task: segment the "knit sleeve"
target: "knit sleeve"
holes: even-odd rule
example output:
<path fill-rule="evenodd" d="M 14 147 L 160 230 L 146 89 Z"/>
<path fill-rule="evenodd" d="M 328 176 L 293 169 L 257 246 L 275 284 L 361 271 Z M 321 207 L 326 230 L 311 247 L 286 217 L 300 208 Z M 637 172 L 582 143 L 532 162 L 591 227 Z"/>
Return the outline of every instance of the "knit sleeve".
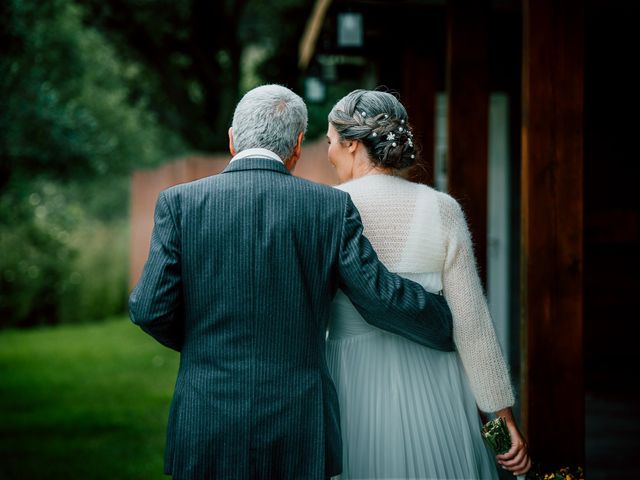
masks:
<path fill-rule="evenodd" d="M 439 195 L 439 203 L 441 218 L 448 241 L 447 251 L 443 275 L 443 292 L 453 314 L 454 340 L 478 406 L 483 412 L 493 412 L 514 405 L 514 397 L 508 368 L 500 347 L 476 267 L 471 238 L 464 215 L 458 203 L 452 198 L 446 195 Z"/>

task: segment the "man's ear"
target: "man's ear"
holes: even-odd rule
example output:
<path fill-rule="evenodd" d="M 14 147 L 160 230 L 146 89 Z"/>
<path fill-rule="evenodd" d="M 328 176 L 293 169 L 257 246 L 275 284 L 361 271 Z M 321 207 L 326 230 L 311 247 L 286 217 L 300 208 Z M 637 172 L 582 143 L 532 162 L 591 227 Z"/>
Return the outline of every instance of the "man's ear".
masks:
<path fill-rule="evenodd" d="M 297 139 L 297 142 L 293 150 L 291 157 L 285 162 L 285 166 L 287 167 L 289 171 L 293 172 L 298 161 L 301 155 L 301 147 L 304 137 L 304 132 L 300 132 Z"/>
<path fill-rule="evenodd" d="M 232 128 L 230 127 L 228 131 L 229 143 L 229 150 L 232 156 L 234 156 L 236 155 L 236 151 L 233 143 L 233 139 Z"/>
<path fill-rule="evenodd" d="M 294 147 L 294 151 L 297 156 L 300 157 L 301 153 L 302 144 L 304 139 L 304 132 L 300 132 L 298 135 L 297 142 L 296 146 Z"/>

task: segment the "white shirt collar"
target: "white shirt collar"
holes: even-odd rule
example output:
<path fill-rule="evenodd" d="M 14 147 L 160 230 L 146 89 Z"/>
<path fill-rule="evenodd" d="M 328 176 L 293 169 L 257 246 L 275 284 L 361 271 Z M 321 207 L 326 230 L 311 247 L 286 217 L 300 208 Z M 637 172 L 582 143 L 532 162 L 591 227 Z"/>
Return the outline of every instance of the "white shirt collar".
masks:
<path fill-rule="evenodd" d="M 271 151 L 267 149 L 261 148 L 251 148 L 242 151 L 236 154 L 230 161 L 231 163 L 237 160 L 251 156 L 254 157 L 264 157 L 272 159 L 280 162 L 284 164 L 284 162 L 278 155 Z"/>

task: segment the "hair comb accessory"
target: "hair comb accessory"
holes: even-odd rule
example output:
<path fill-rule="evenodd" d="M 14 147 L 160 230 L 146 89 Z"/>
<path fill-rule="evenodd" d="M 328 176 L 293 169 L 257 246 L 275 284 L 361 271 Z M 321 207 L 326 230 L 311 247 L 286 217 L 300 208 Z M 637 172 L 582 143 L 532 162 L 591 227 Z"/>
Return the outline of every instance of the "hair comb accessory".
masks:
<path fill-rule="evenodd" d="M 393 133 L 389 133 L 387 136 L 387 140 L 394 140 L 395 138 L 395 134 Z"/>
<path fill-rule="evenodd" d="M 362 111 L 361 114 L 363 117 L 366 117 L 366 112 L 364 111 Z"/>
<path fill-rule="evenodd" d="M 397 145 L 396 142 L 393 142 L 392 145 L 394 147 L 398 146 Z"/>
<path fill-rule="evenodd" d="M 374 131 L 372 134 L 373 137 L 376 137 L 377 135 L 376 131 L 375 133 Z"/>

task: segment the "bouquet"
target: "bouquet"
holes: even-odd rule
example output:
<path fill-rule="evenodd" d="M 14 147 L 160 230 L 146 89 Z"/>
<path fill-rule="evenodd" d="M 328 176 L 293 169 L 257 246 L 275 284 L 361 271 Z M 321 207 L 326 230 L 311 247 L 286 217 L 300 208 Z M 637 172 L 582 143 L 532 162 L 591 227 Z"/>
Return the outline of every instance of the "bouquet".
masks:
<path fill-rule="evenodd" d="M 511 447 L 511 439 L 505 419 L 502 417 L 498 417 L 495 419 L 490 421 L 483 425 L 481 432 L 482 436 L 496 454 L 499 455 L 503 454 L 509 451 Z M 523 480 L 526 478 L 525 474 L 516 476 L 517 480 Z"/>

